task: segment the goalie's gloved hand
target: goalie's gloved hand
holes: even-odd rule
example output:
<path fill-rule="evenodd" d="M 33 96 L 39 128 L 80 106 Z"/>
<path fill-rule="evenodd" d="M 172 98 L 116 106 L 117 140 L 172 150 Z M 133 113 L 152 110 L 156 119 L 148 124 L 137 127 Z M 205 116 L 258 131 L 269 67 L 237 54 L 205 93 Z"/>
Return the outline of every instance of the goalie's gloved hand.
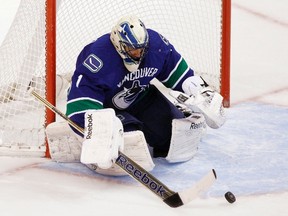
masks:
<path fill-rule="evenodd" d="M 203 89 L 208 87 L 208 85 L 204 80 L 202 77 L 195 75 L 190 77 L 189 77 L 184 81 L 182 85 L 182 90 L 183 88 L 184 93 L 190 96 L 194 96 L 194 97 L 198 95 Z"/>
<path fill-rule="evenodd" d="M 195 112 L 201 112 L 205 117 L 206 122 L 209 127 L 214 128 L 218 128 L 222 126 L 226 120 L 224 109 L 222 104 L 223 98 L 221 95 L 209 87 L 207 83 L 199 76 L 193 76 L 186 79 L 182 84 L 182 88 L 185 93 L 174 91 L 170 91 L 170 95 L 175 98 L 178 102 L 183 104 Z"/>

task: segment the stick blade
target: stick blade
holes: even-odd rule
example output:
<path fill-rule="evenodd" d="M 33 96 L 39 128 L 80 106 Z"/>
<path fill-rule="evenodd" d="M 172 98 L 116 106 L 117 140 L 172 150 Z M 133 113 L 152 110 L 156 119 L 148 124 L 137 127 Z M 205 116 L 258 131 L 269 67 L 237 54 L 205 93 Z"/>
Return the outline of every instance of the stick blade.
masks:
<path fill-rule="evenodd" d="M 166 203 L 166 204 L 173 208 L 176 208 L 188 203 L 199 196 L 200 193 L 208 189 L 214 183 L 217 178 L 216 173 L 214 169 L 213 169 L 210 171 L 192 187 L 185 190 L 181 192 L 176 192 L 172 195 L 162 200 Z"/>
<path fill-rule="evenodd" d="M 208 190 L 208 188 L 210 188 L 217 178 L 216 173 L 214 169 L 213 169 L 210 171 L 200 180 L 192 187 L 178 193 L 181 200 L 182 200 L 183 204 L 187 204 L 188 203 L 199 196 L 200 193 L 206 190 Z"/>

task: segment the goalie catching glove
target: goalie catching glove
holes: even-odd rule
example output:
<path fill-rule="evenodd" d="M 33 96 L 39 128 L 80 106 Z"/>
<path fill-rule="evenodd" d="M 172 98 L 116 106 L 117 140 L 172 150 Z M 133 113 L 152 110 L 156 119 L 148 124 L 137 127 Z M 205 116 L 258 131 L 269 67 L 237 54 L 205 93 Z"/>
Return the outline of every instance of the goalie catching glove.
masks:
<path fill-rule="evenodd" d="M 170 95 L 176 99 L 180 103 L 186 106 L 194 112 L 200 112 L 204 115 L 207 125 L 212 128 L 216 129 L 220 127 L 225 123 L 226 119 L 224 109 L 222 104 L 223 98 L 220 94 L 210 88 L 207 84 L 201 77 L 197 76 L 193 76 L 186 79 L 182 84 L 182 88 L 185 93 L 179 92 L 174 90 L 170 91 Z"/>
<path fill-rule="evenodd" d="M 97 166 L 103 169 L 107 169 L 111 167 L 118 157 L 118 150 L 122 151 L 124 147 L 123 126 L 119 118 L 115 116 L 115 111 L 110 108 L 105 109 L 97 110 L 90 110 L 85 113 L 85 121 L 84 140 L 82 146 L 81 156 L 80 161 L 84 164 L 97 164 Z"/>

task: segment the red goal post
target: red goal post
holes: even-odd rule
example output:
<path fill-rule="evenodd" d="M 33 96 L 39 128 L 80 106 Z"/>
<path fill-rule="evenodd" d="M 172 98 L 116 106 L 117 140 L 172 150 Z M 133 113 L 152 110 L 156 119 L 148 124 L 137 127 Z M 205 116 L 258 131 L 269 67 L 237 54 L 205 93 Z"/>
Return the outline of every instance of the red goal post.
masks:
<path fill-rule="evenodd" d="M 223 98 L 223 103 L 224 107 L 230 107 L 230 60 L 231 52 L 230 54 L 231 44 L 231 0 L 223 0 L 222 7 L 222 41 L 221 62 L 221 77 L 220 92 L 224 99 Z"/>
<path fill-rule="evenodd" d="M 46 100 L 50 102 L 51 104 L 56 105 L 56 0 L 47 0 L 46 7 L 46 42 L 47 40 L 46 47 Z M 53 122 L 55 122 L 56 118 L 55 113 L 50 110 L 51 109 L 46 108 L 46 118 L 45 127 L 49 124 Z M 46 145 L 45 157 L 50 157 L 49 147 L 47 143 L 47 140 L 45 138 Z"/>

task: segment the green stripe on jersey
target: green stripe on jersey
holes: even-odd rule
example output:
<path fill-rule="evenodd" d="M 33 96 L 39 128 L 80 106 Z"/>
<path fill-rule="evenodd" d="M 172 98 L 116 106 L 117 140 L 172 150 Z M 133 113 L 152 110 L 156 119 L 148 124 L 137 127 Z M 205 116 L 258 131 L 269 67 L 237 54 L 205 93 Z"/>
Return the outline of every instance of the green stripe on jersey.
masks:
<path fill-rule="evenodd" d="M 181 62 L 179 64 L 175 70 L 171 72 L 173 73 L 169 78 L 168 80 L 163 83 L 166 87 L 171 88 L 175 85 L 185 72 L 188 68 L 188 65 L 184 59 L 182 58 Z"/>
<path fill-rule="evenodd" d="M 81 112 L 85 112 L 86 110 L 93 109 L 102 109 L 103 107 L 103 105 L 101 103 L 87 99 L 79 99 L 81 100 L 76 100 L 72 102 L 68 103 L 67 104 L 67 108 L 66 115 L 69 116 L 72 114 Z"/>

